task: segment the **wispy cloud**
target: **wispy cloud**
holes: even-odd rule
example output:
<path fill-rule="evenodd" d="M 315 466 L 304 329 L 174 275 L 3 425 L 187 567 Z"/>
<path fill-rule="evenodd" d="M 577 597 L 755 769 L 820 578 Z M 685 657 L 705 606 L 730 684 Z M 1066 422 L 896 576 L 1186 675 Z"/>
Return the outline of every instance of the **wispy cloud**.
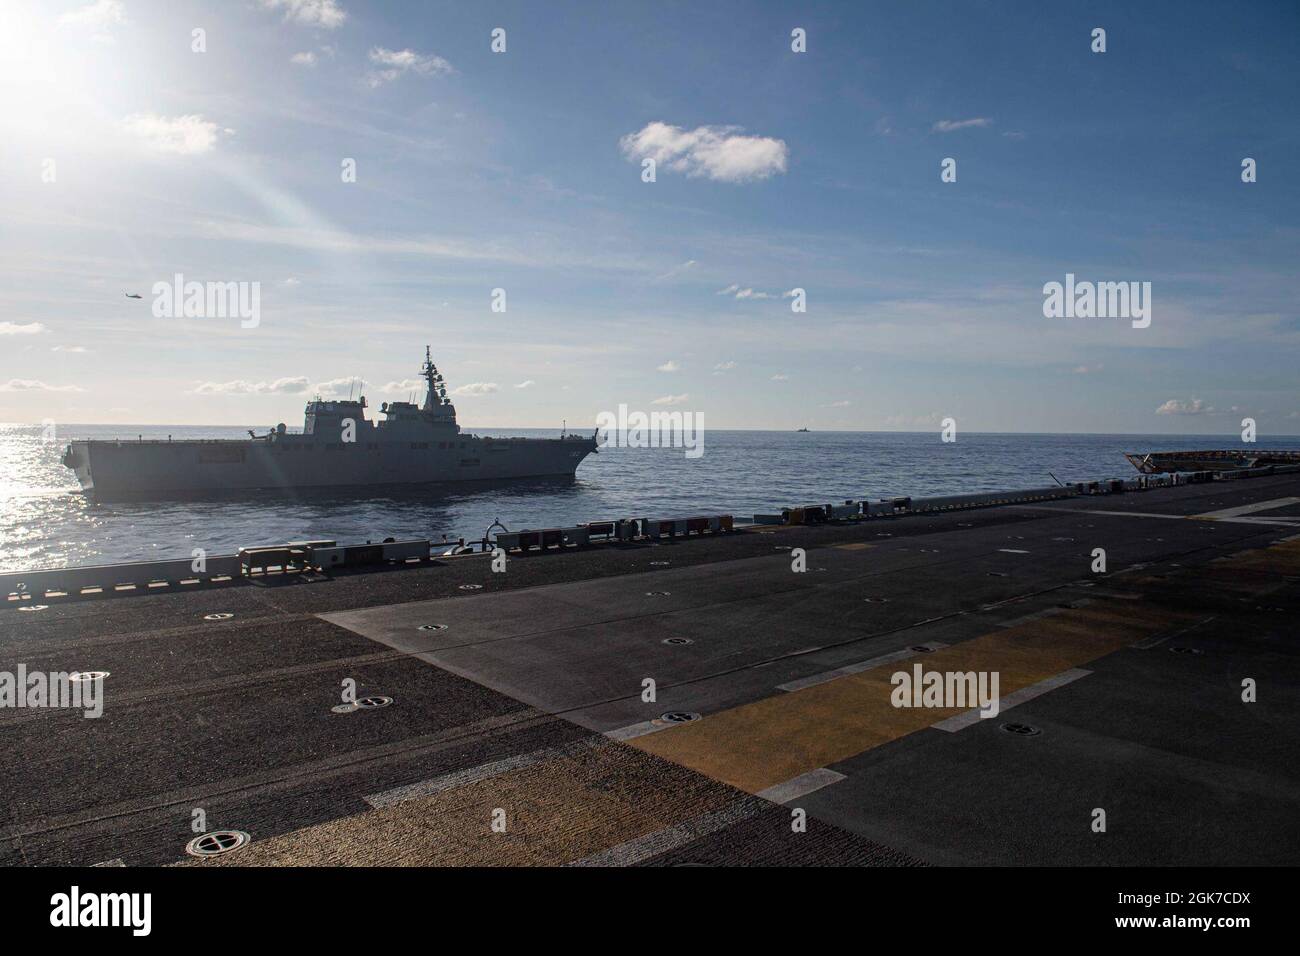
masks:
<path fill-rule="evenodd" d="M 940 120 L 931 127 L 933 132 L 945 133 L 970 128 L 981 128 L 990 126 L 993 121 L 985 116 L 960 120 Z"/>
<path fill-rule="evenodd" d="M 770 380 L 778 382 L 784 382 L 789 380 L 789 376 L 785 374 L 781 373 L 777 373 L 772 376 Z"/>
<path fill-rule="evenodd" d="M 689 398 L 689 394 L 684 393 L 679 395 L 667 395 L 652 400 L 651 404 L 664 406 L 665 405 L 671 406 L 685 403 Z"/>
<path fill-rule="evenodd" d="M 658 372 L 673 373 L 679 371 L 681 367 L 677 361 L 673 360 L 670 360 L 657 367 Z"/>
<path fill-rule="evenodd" d="M 735 283 L 725 288 L 716 291 L 714 295 L 729 295 L 739 300 L 754 299 L 768 299 L 777 298 L 779 294 L 759 290 L 749 287 L 742 288 Z M 793 292 L 780 293 L 781 297 L 789 297 Z"/>
<path fill-rule="evenodd" d="M 15 392 L 36 391 L 59 392 L 80 392 L 85 390 L 74 385 L 59 386 L 49 385 L 41 381 L 21 379 L 12 379 L 5 383 L 0 383 L 0 392 Z"/>
<path fill-rule="evenodd" d="M 453 390 L 452 394 L 458 396 L 481 396 L 491 394 L 497 392 L 500 387 L 495 383 L 471 383 L 459 387 Z"/>
<path fill-rule="evenodd" d="M 652 158 L 658 166 L 692 177 L 704 177 L 715 181 L 738 183 L 764 179 L 787 170 L 788 148 L 784 140 L 768 137 L 743 135 L 743 128 L 734 126 L 703 126 L 690 130 L 656 121 L 648 124 L 638 132 L 625 135 L 620 140 L 620 148 L 630 162 Z"/>
<path fill-rule="evenodd" d="M 656 277 L 658 280 L 664 280 L 676 277 L 694 268 L 697 264 L 696 260 L 689 260 L 681 264 L 670 269 L 666 272 Z"/>
<path fill-rule="evenodd" d="M 313 66 L 317 63 L 317 58 L 315 53 L 311 51 L 304 51 L 293 54 L 289 59 L 292 64 L 304 66 Z"/>
<path fill-rule="evenodd" d="M 306 25 L 328 29 L 333 29 L 342 25 L 348 16 L 345 10 L 334 0 L 261 0 L 262 6 L 270 10 L 283 10 L 285 20 L 297 22 Z"/>
<path fill-rule="evenodd" d="M 426 235 L 404 236 L 378 230 L 367 233 L 342 231 L 319 226 L 311 228 L 265 224 L 244 220 L 207 218 L 179 224 L 159 224 L 157 235 L 213 238 L 347 254 L 408 256 L 476 262 L 495 262 L 534 267 L 575 267 L 623 272 L 646 273 L 645 257 L 599 249 L 575 249 L 566 237 L 559 236 L 546 243 L 521 246 L 506 245 L 495 238 L 465 239 Z"/>
<path fill-rule="evenodd" d="M 380 47 L 370 49 L 369 60 L 381 68 L 368 74 L 367 81 L 371 87 L 377 87 L 394 80 L 406 73 L 414 73 L 420 75 L 446 75 L 456 72 L 451 64 L 442 57 L 431 54 L 421 54 L 409 49 L 395 51 Z"/>
<path fill-rule="evenodd" d="M 534 386 L 537 383 L 533 380 L 529 379 L 522 382 L 518 383 L 514 386 L 517 389 L 526 389 Z"/>
<path fill-rule="evenodd" d="M 721 374 L 736 368 L 737 364 L 735 361 L 725 361 L 715 365 L 713 371 L 714 374 Z"/>

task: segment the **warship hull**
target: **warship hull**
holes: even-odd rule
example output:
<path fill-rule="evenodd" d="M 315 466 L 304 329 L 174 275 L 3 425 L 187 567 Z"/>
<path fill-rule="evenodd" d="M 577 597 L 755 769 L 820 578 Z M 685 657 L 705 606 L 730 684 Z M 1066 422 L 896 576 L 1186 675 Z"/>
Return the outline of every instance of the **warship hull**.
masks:
<path fill-rule="evenodd" d="M 287 440 L 207 441 L 72 441 L 64 458 L 86 494 L 100 501 L 181 497 L 215 497 L 253 492 L 291 492 L 356 487 L 411 487 L 470 481 L 495 481 L 526 478 L 573 477 L 580 462 L 597 447 L 594 438 L 520 439 L 465 437 L 445 442 L 331 443 L 296 440 L 300 436 L 287 436 Z"/>
<path fill-rule="evenodd" d="M 290 433 L 282 423 L 261 437 L 250 431 L 248 440 L 196 440 L 168 441 L 73 440 L 64 452 L 63 464 L 74 471 L 83 491 L 98 501 L 218 497 L 256 493 L 296 493 L 334 489 L 414 488 L 449 483 L 573 477 L 582 460 L 597 449 L 597 438 L 566 435 L 553 439 L 486 437 L 461 432 L 443 379 L 427 350 L 421 373 L 427 384 L 425 403 L 384 402 L 380 409 L 385 419 L 377 422 L 366 418 L 367 399 L 327 400 L 318 397 L 307 404 L 302 433 Z"/>

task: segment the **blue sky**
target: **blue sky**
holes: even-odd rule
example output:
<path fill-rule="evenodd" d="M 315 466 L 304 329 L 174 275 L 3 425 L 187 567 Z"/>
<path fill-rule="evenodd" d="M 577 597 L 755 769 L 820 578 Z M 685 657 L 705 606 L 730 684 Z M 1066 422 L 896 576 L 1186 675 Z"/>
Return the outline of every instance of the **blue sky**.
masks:
<path fill-rule="evenodd" d="M 702 412 L 709 427 L 929 429 L 951 415 L 964 430 L 1238 433 L 1242 416 L 1257 418 L 1261 436 L 1299 433 L 1300 254 L 1295 4 L 1103 3 L 411 3 L 314 0 L 7 2 L 0 16 L 0 144 L 0 421 L 297 425 L 310 394 L 339 394 L 360 378 L 372 403 L 407 396 L 428 341 L 468 427 L 580 425 L 621 404 Z M 1070 273 L 1082 280 L 1152 282 L 1152 326 L 1135 330 L 1126 319 L 1045 319 L 1042 286 Z M 155 318 L 150 288 L 178 273 L 197 281 L 260 282 L 260 324 L 244 329 L 235 318 Z M 656 182 L 642 182 L 640 158 L 658 156 Z M 793 313 L 787 291 L 806 289 L 808 312 Z M 1258 161 L 1258 182 L 1241 182 L 1242 158 Z M 807 53 L 790 51 L 792 28 L 807 30 Z M 957 182 L 939 181 L 943 158 L 957 159 Z M 1090 51 L 1093 27 L 1106 29 L 1106 53 Z M 491 52 L 490 32 L 506 30 L 506 53 Z M 506 289 L 506 312 L 490 310 L 494 288 Z M 194 28 L 206 30 L 206 52 L 192 52 Z M 356 159 L 356 182 L 339 175 L 346 158 Z"/>

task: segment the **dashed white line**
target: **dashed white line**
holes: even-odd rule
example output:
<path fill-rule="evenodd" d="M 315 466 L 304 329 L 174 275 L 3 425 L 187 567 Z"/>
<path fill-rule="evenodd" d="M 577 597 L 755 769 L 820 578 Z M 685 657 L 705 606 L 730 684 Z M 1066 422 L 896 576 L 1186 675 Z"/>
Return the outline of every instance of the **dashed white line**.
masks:
<path fill-rule="evenodd" d="M 797 691 L 869 669 L 884 664 L 916 656 L 919 652 L 910 648 L 906 648 L 901 650 L 837 668 L 778 685 L 776 689 L 787 692 Z M 931 652 L 948 646 L 946 643 L 932 641 L 916 646 L 928 648 Z"/>

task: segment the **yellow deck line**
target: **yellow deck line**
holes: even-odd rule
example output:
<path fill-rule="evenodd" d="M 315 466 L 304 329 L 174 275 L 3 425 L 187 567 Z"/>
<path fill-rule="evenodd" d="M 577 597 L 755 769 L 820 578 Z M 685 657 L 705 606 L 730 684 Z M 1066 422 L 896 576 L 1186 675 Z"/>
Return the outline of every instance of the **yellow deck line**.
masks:
<path fill-rule="evenodd" d="M 1000 694 L 1005 695 L 1094 660 L 1192 617 L 1162 610 L 1116 605 L 1098 604 L 1023 623 L 928 654 L 838 678 L 818 685 L 756 701 L 629 742 L 633 746 L 691 768 L 752 793 L 856 755 L 962 712 L 967 708 L 895 708 L 891 702 L 891 674 L 920 662 L 927 671 L 998 671 Z"/>

